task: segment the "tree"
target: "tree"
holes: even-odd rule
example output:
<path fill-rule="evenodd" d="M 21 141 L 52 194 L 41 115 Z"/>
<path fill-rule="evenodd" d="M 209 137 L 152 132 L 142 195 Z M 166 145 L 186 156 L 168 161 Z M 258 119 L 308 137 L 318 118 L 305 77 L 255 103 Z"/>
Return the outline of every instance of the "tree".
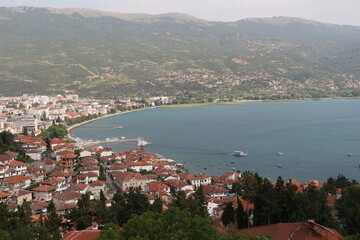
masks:
<path fill-rule="evenodd" d="M 163 203 L 161 199 L 160 198 L 156 198 L 153 203 L 153 204 L 150 205 L 150 211 L 152 211 L 156 212 L 161 213 L 163 209 Z"/>
<path fill-rule="evenodd" d="M 228 226 L 230 223 L 234 223 L 235 221 L 235 211 L 232 202 L 227 202 L 223 212 L 222 215 L 221 220 L 224 226 Z"/>
<path fill-rule="evenodd" d="M 248 227 L 248 219 L 244 210 L 243 207 L 241 200 L 238 197 L 237 199 L 237 205 L 238 205 L 235 211 L 235 216 L 238 230 L 239 229 L 240 229 Z"/>
<path fill-rule="evenodd" d="M 192 214 L 197 215 L 202 217 L 206 217 L 208 216 L 207 203 L 205 195 L 203 191 L 203 187 L 201 186 L 199 186 L 194 193 L 192 198 L 187 201 L 189 201 L 191 202 L 187 204 Z"/>
<path fill-rule="evenodd" d="M 276 194 L 271 182 L 267 179 L 263 179 L 260 189 L 260 190 L 256 195 L 254 201 L 254 223 L 256 226 L 269 225 L 271 224 L 276 221 L 274 219 L 278 211 L 277 203 Z"/>
<path fill-rule="evenodd" d="M 182 239 L 213 240 L 217 239 L 216 228 L 212 224 L 210 219 L 192 215 L 189 211 L 172 207 L 161 213 L 151 212 L 147 212 L 142 215 L 134 216 L 124 226 L 125 231 L 124 234 L 126 239 L 134 239 L 139 238 L 152 240 L 163 239 Z"/>
<path fill-rule="evenodd" d="M 55 124 L 55 125 L 50 126 L 49 128 L 41 132 L 39 136 L 43 138 L 44 139 L 48 138 L 50 139 L 57 138 L 61 138 L 61 139 L 65 137 L 68 133 L 68 132 L 65 126 L 60 124 L 58 125 Z"/>
<path fill-rule="evenodd" d="M 45 226 L 49 231 L 51 234 L 52 235 L 59 231 L 59 229 L 61 225 L 63 219 L 56 211 L 55 205 L 54 205 L 53 201 L 50 201 L 47 208 L 48 215 L 45 221 Z"/>
<path fill-rule="evenodd" d="M 120 240 L 124 239 L 121 234 L 119 230 L 120 227 L 118 225 L 111 223 L 109 223 L 105 225 L 103 229 L 100 233 L 100 237 L 96 239 L 99 240 Z"/>
<path fill-rule="evenodd" d="M 341 223 L 348 234 L 360 234 L 360 188 L 358 187 L 353 186 L 351 187 L 345 188 L 342 193 L 342 197 L 338 200 L 337 200 L 335 204 L 336 208 L 339 212 L 338 217 Z"/>

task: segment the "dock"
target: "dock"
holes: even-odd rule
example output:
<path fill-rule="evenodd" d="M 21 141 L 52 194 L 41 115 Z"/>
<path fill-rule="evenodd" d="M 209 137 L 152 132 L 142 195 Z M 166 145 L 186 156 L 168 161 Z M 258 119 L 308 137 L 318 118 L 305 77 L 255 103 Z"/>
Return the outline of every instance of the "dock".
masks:
<path fill-rule="evenodd" d="M 102 144 L 105 143 L 122 142 L 137 142 L 138 140 L 138 138 L 134 139 L 113 139 L 103 140 L 99 140 L 91 141 L 93 140 L 88 141 L 84 141 L 84 144 L 79 145 L 82 147 L 88 147 L 94 145 Z"/>

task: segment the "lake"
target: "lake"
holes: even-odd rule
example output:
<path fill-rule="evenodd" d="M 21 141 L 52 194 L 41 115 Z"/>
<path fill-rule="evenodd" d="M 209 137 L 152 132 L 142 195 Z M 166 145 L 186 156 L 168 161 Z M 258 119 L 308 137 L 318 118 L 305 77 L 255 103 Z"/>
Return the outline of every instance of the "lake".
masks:
<path fill-rule="evenodd" d="M 294 178 L 300 181 L 306 181 L 312 179 L 325 180 L 331 176 L 335 177 L 340 173 L 351 179 L 360 180 L 360 103 L 360 99 L 328 99 L 324 100 L 277 102 L 254 102 L 235 105 L 218 105 L 188 108 L 161 108 L 151 109 L 110 117 L 92 122 L 75 129 L 72 135 L 85 139 L 103 139 L 123 136 L 129 139 L 141 137 L 153 143 L 145 151 L 156 153 L 183 163 L 188 170 L 195 173 L 204 173 L 216 175 L 235 169 L 241 171 L 249 170 L 258 172 L 262 177 L 267 177 L 273 180 L 280 176 L 286 179 Z M 105 143 L 103 147 L 111 147 L 114 151 L 129 150 L 136 147 L 136 143 Z M 234 157 L 233 152 L 237 150 L 248 153 L 248 157 Z M 96 127 L 100 125 L 123 125 L 122 129 Z M 283 152 L 281 156 L 277 155 L 278 152 Z M 346 155 L 351 152 L 351 157 Z"/>

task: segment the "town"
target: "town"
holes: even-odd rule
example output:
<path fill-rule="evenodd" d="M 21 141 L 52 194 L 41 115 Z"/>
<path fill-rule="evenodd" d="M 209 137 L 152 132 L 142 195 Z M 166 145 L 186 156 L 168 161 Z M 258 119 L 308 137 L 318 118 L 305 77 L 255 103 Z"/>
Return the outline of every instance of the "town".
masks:
<path fill-rule="evenodd" d="M 0 202 L 6 204 L 9 211 L 18 211 L 19 206 L 28 205 L 31 210 L 31 221 L 36 224 L 49 216 L 49 206 L 53 204 L 58 215 L 66 216 L 77 208 L 80 200 L 86 195 L 90 200 L 103 201 L 106 207 L 112 207 L 117 193 L 128 193 L 138 189 L 151 205 L 159 204 L 164 211 L 175 201 L 179 201 L 180 195 L 185 199 L 190 199 L 199 194 L 199 188 L 205 197 L 206 209 L 205 215 L 210 217 L 220 233 L 226 232 L 235 220 L 225 221 L 229 209 L 240 208 L 247 214 L 245 226 L 238 230 L 241 234 L 252 234 L 246 227 L 258 225 L 254 219 L 254 198 L 243 196 L 238 188 L 240 183 L 257 177 L 251 173 L 226 172 L 219 176 L 190 173 L 179 163 L 140 148 L 118 152 L 99 146 L 84 146 L 75 141 L 67 132 L 66 127 L 121 111 L 125 111 L 168 103 L 168 97 L 160 97 L 147 100 L 104 100 L 82 99 L 73 95 L 51 97 L 45 96 L 28 96 L 5 98 L 0 98 L 2 142 L 5 147 L 5 138 L 11 139 L 20 149 L 5 149 L 0 155 Z M 316 180 L 299 183 L 294 178 L 290 180 L 271 183 L 274 188 L 279 185 L 296 187 L 294 193 L 302 193 L 311 189 L 320 190 L 327 184 Z M 64 239 L 73 234 L 92 234 L 92 239 L 100 236 L 103 223 L 92 220 L 88 226 L 84 226 L 82 230 L 74 226 L 63 231 Z M 332 236 L 334 240 L 341 235 L 336 232 L 311 221 L 292 226 L 310 234 Z M 337 217 L 337 211 L 334 207 L 335 201 L 342 197 L 342 188 L 337 188 L 327 195 L 326 206 L 330 208 L 332 217 Z M 63 126 L 65 132 L 59 135 L 49 134 L 52 129 Z M 263 233 L 271 231 L 266 229 L 255 233 Z"/>

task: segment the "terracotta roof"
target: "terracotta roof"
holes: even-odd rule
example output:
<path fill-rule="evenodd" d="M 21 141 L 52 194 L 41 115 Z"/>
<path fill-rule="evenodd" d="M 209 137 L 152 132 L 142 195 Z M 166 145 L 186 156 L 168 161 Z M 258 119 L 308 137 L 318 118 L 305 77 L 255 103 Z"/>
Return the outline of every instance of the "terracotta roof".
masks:
<path fill-rule="evenodd" d="M 15 183 L 24 181 L 29 180 L 30 180 L 30 177 L 25 176 L 21 176 L 20 175 L 16 176 L 10 177 L 4 180 L 3 183 Z"/>
<path fill-rule="evenodd" d="M 105 181 L 102 181 L 98 180 L 96 181 L 95 181 L 91 183 L 90 182 L 90 186 L 101 186 L 105 185 Z"/>
<path fill-rule="evenodd" d="M 53 198 L 56 198 L 60 200 L 65 201 L 69 200 L 76 199 L 80 198 L 82 195 L 81 193 L 75 192 L 66 192 L 68 193 L 64 193 L 59 195 L 54 195 Z"/>
<path fill-rule="evenodd" d="M 237 230 L 238 233 L 249 236 L 256 236 L 265 233 L 269 233 L 273 239 L 280 240 L 286 240 L 290 239 L 295 240 L 301 240 L 305 239 L 310 240 L 336 240 L 344 238 L 335 230 L 329 228 L 319 227 L 318 225 L 310 223 L 299 222 L 297 223 L 281 223 L 264 226 L 248 228 L 244 229 Z"/>
<path fill-rule="evenodd" d="M 149 187 L 150 192 L 153 192 L 158 191 L 165 188 L 171 188 L 167 185 L 162 183 L 157 181 L 158 182 L 151 182 L 147 184 Z"/>
<path fill-rule="evenodd" d="M 50 176 L 53 177 L 64 177 L 64 178 L 72 176 L 71 175 L 71 174 L 67 172 L 52 172 Z"/>
<path fill-rule="evenodd" d="M 47 185 L 53 185 L 57 183 L 65 180 L 65 178 L 52 177 L 52 178 L 47 179 L 41 182 L 40 183 L 40 184 Z"/>
<path fill-rule="evenodd" d="M 64 191 L 67 192 L 75 192 L 84 191 L 88 186 L 88 184 L 72 184 L 69 188 Z"/>
<path fill-rule="evenodd" d="M 12 159 L 9 155 L 5 154 L 0 154 L 0 162 L 4 162 L 9 161 Z"/>
<path fill-rule="evenodd" d="M 101 230 L 82 230 L 80 231 L 74 231 L 66 233 L 62 239 L 63 240 L 92 240 L 98 238 L 100 235 Z"/>
<path fill-rule="evenodd" d="M 224 188 L 219 186 L 213 185 L 206 185 L 202 187 L 204 188 L 203 189 L 204 193 L 209 194 L 215 194 L 226 193 L 229 191 Z"/>
<path fill-rule="evenodd" d="M 16 197 L 20 196 L 23 196 L 28 194 L 32 194 L 32 192 L 27 190 L 20 189 L 20 190 L 14 193 L 13 196 L 18 196 Z"/>
<path fill-rule="evenodd" d="M 48 205 L 48 203 L 39 201 L 39 202 L 32 203 L 30 206 L 31 209 L 34 210 L 39 210 L 47 207 Z"/>
<path fill-rule="evenodd" d="M 73 203 L 63 203 L 59 204 L 55 204 L 56 211 L 59 211 L 72 209 L 77 207 L 77 204 Z"/>
<path fill-rule="evenodd" d="M 130 181 L 132 179 L 141 180 L 145 180 L 146 178 L 142 176 L 138 173 L 128 172 L 116 172 L 112 173 L 113 177 L 122 181 Z"/>
<path fill-rule="evenodd" d="M 0 198 L 5 198 L 11 196 L 11 194 L 3 192 L 0 192 Z"/>
<path fill-rule="evenodd" d="M 60 155 L 60 158 L 63 159 L 73 159 L 77 157 L 77 155 L 75 154 L 66 154 L 64 155 Z"/>
<path fill-rule="evenodd" d="M 76 176 L 75 179 L 84 179 L 88 178 L 88 175 L 84 174 L 80 174 Z"/>
<path fill-rule="evenodd" d="M 48 192 L 53 191 L 57 189 L 57 186 L 46 185 L 42 185 L 38 187 L 32 189 L 32 191 L 44 192 Z"/>

